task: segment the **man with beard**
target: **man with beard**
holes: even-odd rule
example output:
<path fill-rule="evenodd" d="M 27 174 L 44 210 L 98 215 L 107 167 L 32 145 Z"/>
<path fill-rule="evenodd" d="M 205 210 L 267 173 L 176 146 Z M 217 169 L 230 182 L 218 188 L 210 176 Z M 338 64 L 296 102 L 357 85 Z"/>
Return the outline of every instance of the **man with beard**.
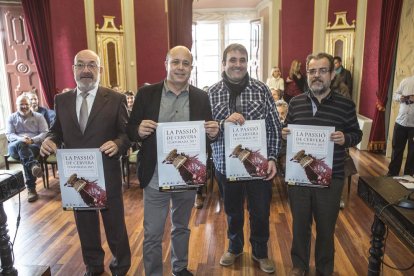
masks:
<path fill-rule="evenodd" d="M 55 113 L 54 110 L 52 110 L 39 106 L 39 102 L 38 97 L 35 91 L 31 91 L 26 93 L 30 101 L 30 108 L 33 112 L 37 112 L 43 115 L 47 123 L 48 127 L 50 127 L 53 123 L 55 117 Z"/>
<path fill-rule="evenodd" d="M 9 142 L 8 147 L 8 151 L 11 157 L 20 160 L 23 166 L 28 193 L 27 202 L 33 202 L 38 199 L 38 195 L 36 191 L 36 177 L 42 177 L 42 170 L 40 165 L 36 158 L 39 153 L 40 146 L 48 130 L 46 121 L 41 114 L 34 112 L 30 110 L 28 97 L 24 95 L 20 95 L 16 100 L 16 104 L 17 112 L 11 114 L 7 121 L 6 132 L 6 137 Z"/>
<path fill-rule="evenodd" d="M 126 152 L 130 144 L 126 131 L 128 117 L 125 96 L 112 90 L 99 86 L 100 76 L 103 69 L 100 65 L 100 60 L 97 54 L 90 50 L 82 50 L 75 57 L 72 69 L 77 86 L 74 90 L 56 95 L 55 102 L 56 119 L 41 147 L 41 154 L 45 156 L 55 152 L 63 143 L 66 149 L 93 148 L 99 148 L 102 153 L 107 199 L 106 209 L 100 210 L 109 247 L 113 255 L 112 260 L 109 267 L 113 275 L 126 275 L 131 265 L 131 255 L 125 223 L 122 193 L 122 182 L 120 160 L 120 155 Z M 83 259 L 86 266 L 86 275 L 101 275 L 104 271 L 104 252 L 101 243 L 99 212 L 95 210 L 75 210 L 74 215 L 81 244 Z"/>
<path fill-rule="evenodd" d="M 309 270 L 310 249 L 311 243 L 312 222 L 314 218 L 316 225 L 316 231 L 315 258 L 317 275 L 332 275 L 334 267 L 334 230 L 339 211 L 339 205 L 343 186 L 345 149 L 357 145 L 363 136 L 359 127 L 354 104 L 351 99 L 347 99 L 338 93 L 330 90 L 330 84 L 335 75 L 333 57 L 325 52 L 307 56 L 306 67 L 309 90 L 303 94 L 293 98 L 289 105 L 289 110 L 286 120 L 287 124 L 293 124 L 321 126 L 334 126 L 335 130 L 330 137 L 335 144 L 334 149 L 332 182 L 329 188 L 318 188 L 298 186 L 288 186 L 288 194 L 293 220 L 293 238 L 291 252 L 293 267 L 290 275 L 305 275 Z M 290 133 L 289 128 L 283 128 L 282 134 L 285 140 Z"/>
<path fill-rule="evenodd" d="M 243 252 L 244 240 L 243 232 L 244 220 L 244 200 L 247 196 L 250 219 L 250 240 L 252 248 L 252 258 L 259 263 L 260 269 L 268 273 L 273 273 L 275 269 L 273 261 L 268 256 L 269 222 L 272 178 L 276 175 L 276 161 L 280 148 L 280 131 L 281 127 L 273 98 L 267 85 L 255 79 L 249 77 L 247 70 L 248 56 L 246 48 L 240 44 L 231 44 L 224 50 L 222 62 L 223 69 L 222 80 L 210 87 L 208 92 L 214 119 L 219 122 L 220 130 L 217 140 L 212 143 L 213 158 L 216 169 L 216 176 L 219 183 L 223 188 L 224 204 L 228 225 L 227 235 L 229 239 L 228 250 L 221 257 L 220 264 L 224 266 L 231 266 Z M 245 120 L 261 120 L 265 120 L 266 128 L 268 166 L 267 177 L 263 179 L 233 182 L 227 182 L 226 176 L 224 139 L 224 122 L 230 122 L 236 124 L 244 124 Z"/>

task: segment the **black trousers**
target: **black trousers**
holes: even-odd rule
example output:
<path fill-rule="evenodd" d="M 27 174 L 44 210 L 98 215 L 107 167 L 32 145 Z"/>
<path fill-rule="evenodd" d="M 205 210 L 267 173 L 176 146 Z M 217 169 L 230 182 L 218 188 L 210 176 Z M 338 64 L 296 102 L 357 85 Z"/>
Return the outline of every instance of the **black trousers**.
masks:
<path fill-rule="evenodd" d="M 309 272 L 309 266 L 311 247 L 312 222 L 315 221 L 316 227 L 315 256 L 316 269 L 319 274 L 326 275 L 332 275 L 334 268 L 334 239 L 335 227 L 339 211 L 340 200 L 344 183 L 343 179 L 334 178 L 329 188 L 320 188 L 293 186 L 288 186 L 288 194 L 293 220 L 293 238 L 291 252 L 291 257 L 293 266 Z"/>
<path fill-rule="evenodd" d="M 391 161 L 389 165 L 388 175 L 395 176 L 399 175 L 402 163 L 404 150 L 408 141 L 408 150 L 407 157 L 404 170 L 404 175 L 414 175 L 414 127 L 406 127 L 395 123 L 393 134 L 392 147 L 392 152 Z"/>

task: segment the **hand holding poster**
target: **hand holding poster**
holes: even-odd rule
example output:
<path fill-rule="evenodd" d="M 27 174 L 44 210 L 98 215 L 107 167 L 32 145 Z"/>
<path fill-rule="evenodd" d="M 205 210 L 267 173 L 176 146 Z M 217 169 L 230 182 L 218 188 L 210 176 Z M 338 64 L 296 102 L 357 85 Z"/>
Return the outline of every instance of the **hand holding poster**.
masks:
<path fill-rule="evenodd" d="M 267 158 L 267 146 L 265 122 L 264 120 L 248 120 L 242 125 L 238 125 L 228 122 L 225 123 L 224 130 L 225 147 L 226 177 L 228 181 L 237 181 L 257 179 L 262 179 L 266 177 L 268 165 Z"/>
<path fill-rule="evenodd" d="M 206 135 L 204 125 L 204 121 L 193 121 L 189 122 L 158 123 L 156 134 L 157 136 L 157 162 L 160 191 L 179 190 L 193 189 L 205 184 L 207 180 L 207 174 L 206 163 L 207 159 L 206 152 Z"/>
<path fill-rule="evenodd" d="M 317 126 L 307 125 L 299 125 L 289 124 L 288 127 L 291 133 L 287 137 L 286 170 L 285 180 L 292 185 L 297 185 L 317 187 L 329 187 L 332 177 L 332 170 L 334 143 L 330 139 L 330 135 L 335 131 L 334 127 Z"/>
<path fill-rule="evenodd" d="M 60 186 L 62 197 L 62 205 L 64 210 L 70 210 L 74 209 L 79 210 L 84 209 L 88 210 L 93 209 L 100 209 L 105 208 L 107 199 L 106 195 L 104 174 L 102 158 L 102 153 L 96 148 L 91 149 L 57 149 L 57 161 L 59 169 L 59 174 Z"/>

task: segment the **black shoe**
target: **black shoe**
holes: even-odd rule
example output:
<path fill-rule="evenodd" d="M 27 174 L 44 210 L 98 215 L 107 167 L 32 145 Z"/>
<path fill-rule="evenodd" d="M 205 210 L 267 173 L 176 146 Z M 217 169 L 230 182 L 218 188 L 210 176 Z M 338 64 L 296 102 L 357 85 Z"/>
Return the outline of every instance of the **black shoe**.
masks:
<path fill-rule="evenodd" d="M 171 273 L 174 275 L 172 276 L 193 276 L 193 274 L 185 268 L 186 269 L 184 269 L 180 271 Z"/>
<path fill-rule="evenodd" d="M 84 276 L 99 276 L 103 274 L 105 272 L 103 271 L 101 272 L 86 272 L 85 271 Z"/>

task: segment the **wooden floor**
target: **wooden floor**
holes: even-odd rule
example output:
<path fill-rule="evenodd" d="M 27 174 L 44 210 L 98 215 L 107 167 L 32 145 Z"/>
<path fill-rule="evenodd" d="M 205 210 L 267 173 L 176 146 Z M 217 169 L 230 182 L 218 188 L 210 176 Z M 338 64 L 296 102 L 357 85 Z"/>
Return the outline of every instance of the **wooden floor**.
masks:
<path fill-rule="evenodd" d="M 53 275 L 83 275 L 84 269 L 78 237 L 72 212 L 62 210 L 58 181 L 51 176 L 51 185 L 49 190 L 44 189 L 40 179 L 37 185 L 40 197 L 37 202 L 30 204 L 26 202 L 26 190 L 21 195 L 21 220 L 14 248 L 16 266 L 31 265 L 49 266 Z M 251 250 L 249 241 L 248 215 L 246 211 L 245 242 L 244 254 L 234 266 L 226 268 L 219 266 L 219 259 L 228 246 L 226 236 L 226 218 L 215 186 L 213 192 L 208 193 L 203 210 L 193 210 L 190 223 L 191 233 L 189 260 L 189 269 L 196 275 L 265 275 L 251 259 Z M 357 176 L 353 176 L 351 194 L 346 199 L 346 208 L 340 212 L 335 235 L 336 254 L 335 259 L 335 275 L 367 275 L 367 270 L 370 229 L 373 219 L 373 213 L 356 194 Z M 271 206 L 269 254 L 276 264 L 276 275 L 286 275 L 291 266 L 290 254 L 291 238 L 291 224 L 292 220 L 287 200 L 286 186 L 275 179 Z M 132 185 L 124 194 L 127 226 L 132 253 L 132 265 L 129 275 L 143 275 L 142 247 L 143 239 L 143 230 L 142 226 L 143 216 L 142 190 L 138 187 L 135 175 Z M 364 151 L 352 150 L 351 152 L 361 175 L 384 175 L 387 170 L 388 160 L 383 155 L 368 153 Z M 390 232 L 386 245 L 385 261 L 392 266 L 407 267 L 414 261 L 414 255 Z M 16 196 L 4 203 L 8 218 L 9 236 L 14 237 L 20 200 Z M 164 275 L 171 275 L 169 234 L 170 228 L 168 219 L 163 244 L 164 260 Z M 105 260 L 107 275 L 110 275 L 108 266 L 111 256 L 103 233 L 101 233 L 106 255 Z M 414 269 L 403 273 L 384 267 L 384 275 L 414 275 Z M 312 260 L 310 275 L 315 275 L 314 264 Z"/>

